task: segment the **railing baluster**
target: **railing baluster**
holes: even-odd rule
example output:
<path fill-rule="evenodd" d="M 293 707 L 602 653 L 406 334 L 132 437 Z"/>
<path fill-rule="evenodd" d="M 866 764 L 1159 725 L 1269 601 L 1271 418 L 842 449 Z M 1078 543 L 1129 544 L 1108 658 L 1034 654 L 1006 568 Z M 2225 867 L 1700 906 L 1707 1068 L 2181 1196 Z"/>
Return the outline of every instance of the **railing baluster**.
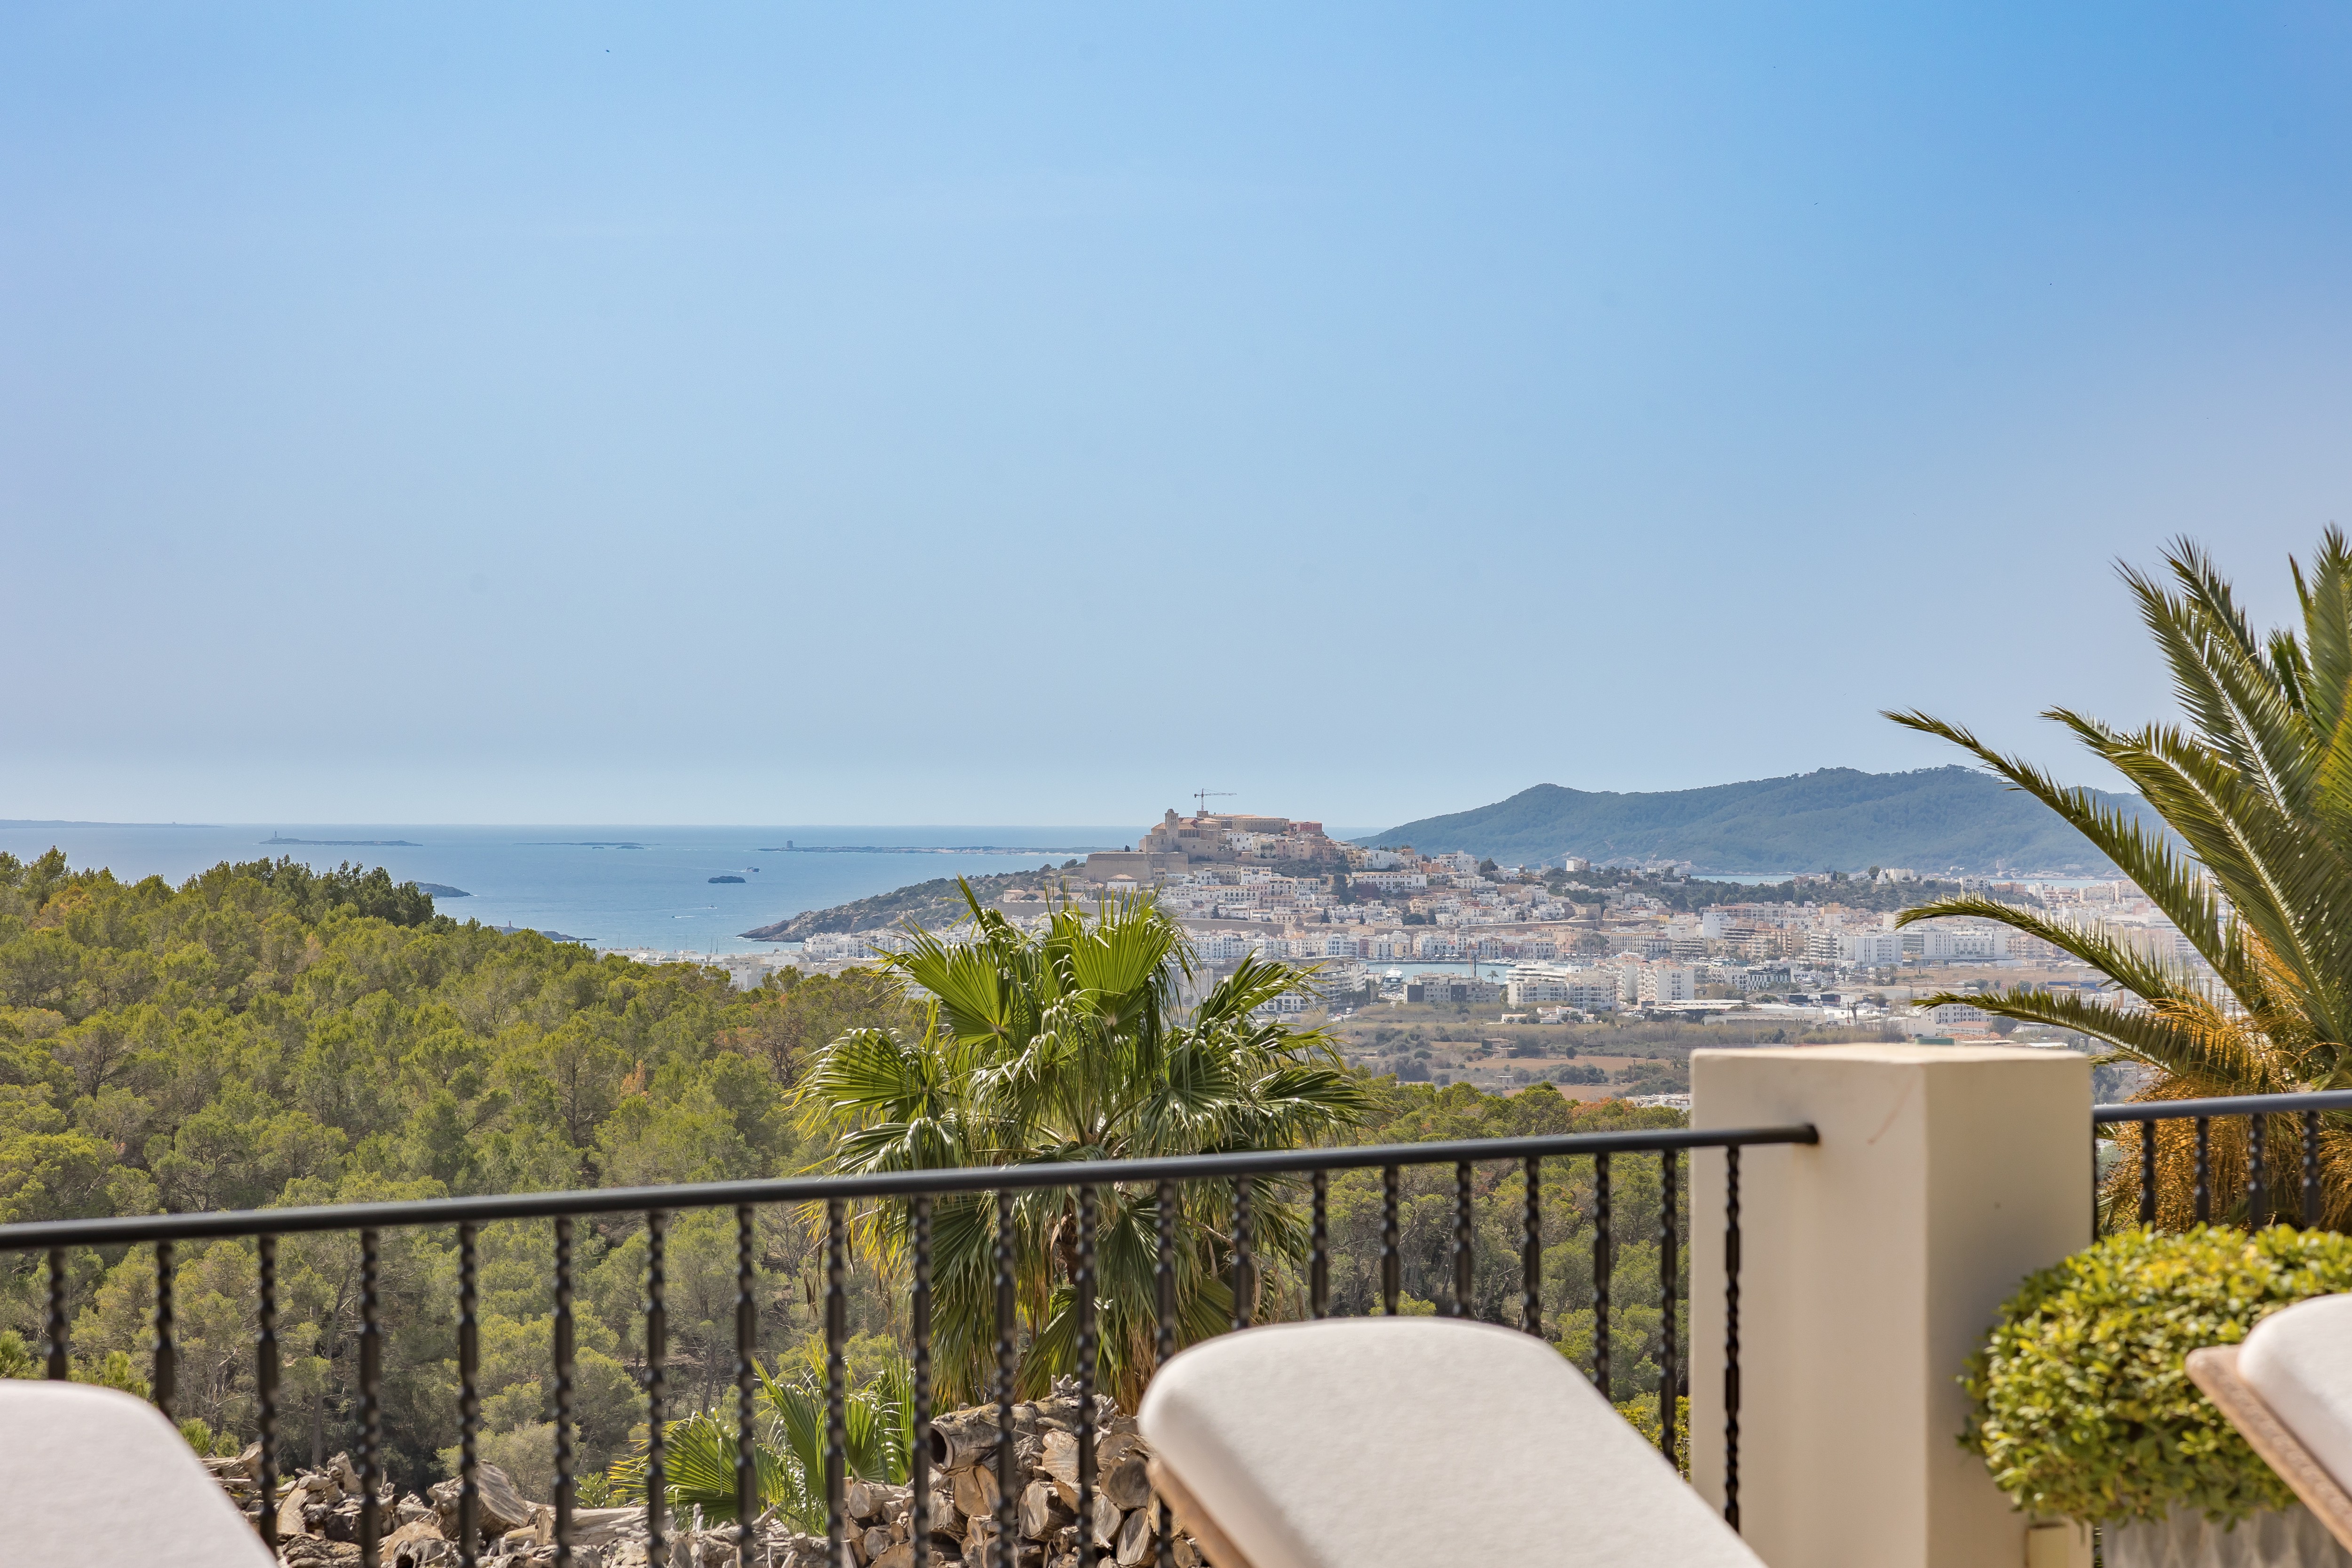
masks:
<path fill-rule="evenodd" d="M 646 1483 L 646 1500 L 647 1563 L 656 1568 L 667 1568 L 667 1447 L 666 1441 L 667 1346 L 666 1212 L 655 1209 L 646 1214 L 647 1237 L 646 1293 L 645 1300 L 647 1426 Z"/>
<path fill-rule="evenodd" d="M 1078 1259 L 1074 1289 L 1078 1316 L 1078 1357 L 1077 1376 L 1079 1406 L 1076 1530 L 1078 1568 L 1095 1568 L 1094 1524 L 1097 1475 L 1097 1426 L 1096 1389 L 1099 1347 L 1097 1321 L 1097 1193 L 1093 1184 L 1081 1185 L 1078 1195 Z"/>
<path fill-rule="evenodd" d="M 826 1399 L 824 1460 L 826 1494 L 828 1565 L 842 1568 L 845 1560 L 846 1461 L 845 1351 L 846 1310 L 845 1273 L 845 1204 L 841 1198 L 827 1200 L 825 1334 Z"/>
<path fill-rule="evenodd" d="M 2308 1110 L 2303 1115 L 2303 1223 L 2305 1230 L 2319 1223 L 2319 1111 Z"/>
<path fill-rule="evenodd" d="M 1321 1320 L 1329 1316 L 1329 1255 L 1328 1213 L 1328 1172 L 1318 1167 L 1311 1175 L 1312 1195 L 1309 1277 L 1311 1318 Z"/>
<path fill-rule="evenodd" d="M 754 1406 L 756 1330 L 757 1322 L 754 1281 L 755 1211 L 751 1205 L 737 1207 L 736 1376 L 738 1426 L 735 1464 L 738 1568 L 752 1568 L 755 1528 L 760 1507 L 756 1457 Z"/>
<path fill-rule="evenodd" d="M 1450 1315 L 1465 1320 L 1473 1315 L 1474 1260 L 1473 1168 L 1471 1163 L 1463 1160 L 1455 1164 L 1455 1221 L 1453 1240 L 1452 1267 L 1452 1290 Z"/>
<path fill-rule="evenodd" d="M 464 1568 L 476 1568 L 480 1542 L 479 1486 L 478 1445 L 480 1421 L 477 1228 L 472 1223 L 461 1223 L 457 1229 L 459 1258 L 458 1331 L 460 1447 L 458 1527 L 460 1562 Z"/>
<path fill-rule="evenodd" d="M 2157 1171 L 2157 1146 L 2158 1124 L 2152 1121 L 2139 1123 L 2139 1187 L 2138 1221 L 2142 1226 L 2152 1226 L 2156 1222 L 2158 1188 Z"/>
<path fill-rule="evenodd" d="M 1016 1498 L 1014 1494 L 1014 1450 L 1013 1409 L 1017 1367 L 1014 1195 L 1009 1189 L 996 1194 L 996 1395 L 998 1436 L 995 1456 L 997 1489 L 993 1560 L 997 1568 L 1016 1568 Z"/>
<path fill-rule="evenodd" d="M 362 1489 L 359 1543 L 362 1568 L 378 1568 L 380 1537 L 381 1446 L 380 1378 L 382 1333 L 379 1319 L 379 1235 L 372 1228 L 360 1231 L 362 1327 L 359 1344 L 361 1415 L 361 1463 L 359 1468 Z"/>
<path fill-rule="evenodd" d="M 258 1528 L 264 1544 L 274 1552 L 277 1546 L 277 1396 L 279 1375 L 277 1289 L 277 1237 L 265 1234 L 257 1238 L 257 1313 L 255 1350 L 255 1379 L 257 1410 L 258 1473 L 256 1479 L 261 1502 Z"/>
<path fill-rule="evenodd" d="M 1157 1257 L 1155 1271 L 1157 1339 L 1155 1348 L 1158 1364 L 1165 1364 L 1176 1352 L 1175 1297 L 1177 1183 L 1164 1178 L 1157 1184 Z"/>
<path fill-rule="evenodd" d="M 2263 1228 L 2266 1199 L 2265 1143 L 2264 1118 L 2258 1113 L 2249 1117 L 2249 1195 L 2248 1226 L 2251 1232 Z"/>
<path fill-rule="evenodd" d="M 1176 1213 L 1179 1187 L 1173 1179 L 1161 1178 L 1157 1184 L 1156 1349 L 1157 1365 L 1165 1365 L 1176 1352 Z M 1154 1568 L 1173 1568 L 1173 1522 L 1166 1504 L 1155 1496 L 1153 1501 L 1155 1534 Z"/>
<path fill-rule="evenodd" d="M 1609 1153 L 1604 1152 L 1594 1155 L 1595 1190 L 1594 1235 L 1592 1258 L 1595 1295 L 1595 1321 L 1593 1347 L 1593 1382 L 1605 1399 L 1613 1399 L 1611 1347 L 1611 1287 L 1613 1274 L 1612 1182 Z"/>
<path fill-rule="evenodd" d="M 2211 1192 L 2210 1161 L 2210 1118 L 2195 1117 L 2194 1212 L 2196 1223 L 2209 1224 L 2211 1216 Z"/>
<path fill-rule="evenodd" d="M 153 1321 L 152 1395 L 156 1407 L 168 1420 L 173 1419 L 176 1376 L 175 1352 L 173 1344 L 173 1243 L 163 1239 L 155 1244 L 156 1301 Z"/>
<path fill-rule="evenodd" d="M 1383 1247 L 1381 1263 L 1381 1289 L 1384 1310 L 1387 1315 L 1397 1315 L 1401 1285 L 1400 1175 L 1399 1166 L 1391 1164 L 1383 1167 Z"/>
<path fill-rule="evenodd" d="M 1255 1277 L 1251 1249 L 1251 1178 L 1240 1177 L 1234 1182 L 1233 1245 L 1233 1294 L 1231 1326 L 1235 1331 L 1249 1327 L 1253 1317 Z"/>
<path fill-rule="evenodd" d="M 574 1398 L 573 1232 L 571 1216 L 558 1215 L 554 1221 L 554 1300 L 551 1331 L 554 1384 L 554 1531 L 557 1564 L 567 1565 L 572 1562 L 572 1519 L 574 1491 L 573 1409 Z"/>
<path fill-rule="evenodd" d="M 1677 1161 L 1675 1150 L 1661 1151 L 1661 1236 L 1660 1282 L 1662 1304 L 1662 1344 L 1659 1375 L 1660 1447 L 1670 1463 L 1675 1461 L 1679 1358 L 1676 1317 L 1679 1258 L 1677 1219 Z"/>
<path fill-rule="evenodd" d="M 930 1558 L 929 1542 L 931 1517 L 930 1479 L 932 1467 L 930 1431 L 932 1388 L 931 1322 L 932 1314 L 931 1246 L 932 1198 L 921 1194 L 913 1200 L 914 1287 L 911 1315 L 914 1342 L 914 1414 L 910 1463 L 912 1491 L 909 1534 L 915 1568 L 929 1568 Z"/>
<path fill-rule="evenodd" d="M 1726 1320 L 1724 1388 L 1725 1426 L 1725 1518 L 1735 1532 L 1740 1528 L 1738 1462 L 1740 1398 L 1739 1328 L 1740 1285 L 1739 1169 L 1740 1150 L 1735 1145 L 1727 1147 L 1727 1189 L 1725 1252 Z"/>
<path fill-rule="evenodd" d="M 46 1378 L 63 1382 L 70 1377 L 68 1333 L 66 1306 L 68 1284 L 65 1249 L 54 1247 L 47 1252 L 47 1310 L 45 1330 Z"/>
<path fill-rule="evenodd" d="M 1540 1157 L 1529 1156 L 1524 1162 L 1521 1327 L 1524 1331 L 1541 1338 L 1541 1289 L 1542 1247 L 1540 1205 Z"/>
<path fill-rule="evenodd" d="M 2093 1157 L 2090 1163 L 2091 1226 L 2090 1238 L 2095 1244 L 2102 1235 L 2099 1205 L 2102 1190 L 2102 1183 L 2097 1156 L 2098 1138 L 2098 1124 L 2095 1122 L 2093 1128 Z"/>
<path fill-rule="evenodd" d="M 1094 1165 L 1049 1176 L 1038 1169 L 941 1177 L 955 1191 L 993 1194 L 997 1297 L 995 1518 L 975 1521 L 974 1542 L 992 1535 L 995 1568 L 1021 1568 L 1013 1418 L 1022 1387 L 1020 1266 L 1065 1244 L 1066 1218 L 1019 1230 L 1021 1192 L 1076 1187 L 1074 1349 L 1077 1358 L 1079 1538 L 1064 1558 L 1068 1568 L 1100 1568 L 1106 1555 L 1091 1531 L 1100 1494 L 1104 1182 L 1157 1184 L 1157 1359 L 1172 1358 L 1189 1326 L 1179 1315 L 1180 1284 L 1212 1289 L 1219 1277 L 1217 1194 L 1205 1192 L 1179 1252 L 1181 1180 L 1231 1181 L 1232 1326 L 1253 1325 L 1262 1280 L 1256 1181 L 1307 1176 L 1312 1196 L 1307 1307 L 1314 1319 L 1331 1315 L 1330 1169 L 1380 1169 L 1382 1175 L 1381 1310 L 1394 1316 L 1402 1305 L 1402 1173 L 1406 1165 L 1455 1167 L 1450 1279 L 1426 1283 L 1449 1316 L 1502 1318 L 1502 1300 L 1476 1301 L 1475 1166 L 1492 1144 L 1316 1151 L 1297 1158 Z M 70 1376 L 66 1242 L 96 1247 L 155 1246 L 154 1394 L 158 1409 L 173 1415 L 180 1364 L 173 1268 L 178 1241 L 224 1234 L 257 1241 L 259 1310 L 254 1341 L 263 1539 L 275 1535 L 280 1384 L 277 1242 L 288 1226 L 359 1237 L 356 1415 L 361 1563 L 380 1562 L 392 1490 L 384 1429 L 382 1228 L 457 1223 L 460 1436 L 455 1559 L 472 1565 L 481 1552 L 478 1235 L 473 1215 L 553 1220 L 553 1558 L 570 1563 L 578 1520 L 577 1217 L 610 1201 L 582 1193 L 489 1207 L 467 1200 L 338 1209 L 0 1227 L 0 1248 L 47 1254 L 46 1358 L 51 1377 Z M 1502 1150 L 1523 1163 L 1520 1328 L 1544 1333 L 1543 1159 L 1593 1158 L 1593 1383 L 1613 1403 L 1614 1152 L 1660 1155 L 1658 1444 L 1670 1459 L 1682 1452 L 1681 1408 L 1695 1357 L 1683 1331 L 1685 1256 L 1698 1249 L 1683 1221 L 1685 1180 L 1677 1149 L 1646 1136 L 1532 1138 Z M 803 1199 L 810 1188 L 747 1184 L 693 1196 L 737 1213 L 735 1556 L 740 1568 L 757 1563 L 774 1456 L 760 1454 L 756 1202 Z M 897 1200 L 887 1186 L 854 1178 L 815 1187 L 826 1207 L 825 1487 L 829 1554 L 844 1568 L 858 1547 L 845 1494 L 856 1475 L 847 1443 L 846 1301 L 849 1194 Z M 935 1193 L 910 1195 L 915 1266 L 910 1555 L 928 1560 L 935 1531 L 932 1440 Z M 667 1530 L 667 1227 L 674 1211 L 646 1210 L 646 1542 L 652 1559 L 677 1547 Z M 1739 1513 L 1740 1145 L 1814 1142 L 1810 1127 L 1668 1136 L 1727 1152 L 1724 1512 L 1736 1528 Z M 2284 1207 L 2264 1121 L 2251 1125 L 2248 1191 L 2256 1225 Z M 2198 1117 L 2198 1206 L 2210 1218 L 2215 1183 L 2209 1121 Z M 2318 1213 L 2317 1118 L 2305 1118 L 2305 1211 Z M 1151 1522 L 1159 1563 L 1173 1568 L 1172 1520 L 1156 1500 Z M 2157 1125 L 2142 1123 L 2142 1159 L 2152 1173 Z M 2188 1109 L 2247 1115 L 2244 1100 Z M 1125 1222 L 1123 1188 L 1112 1184 L 1113 1215 Z"/>

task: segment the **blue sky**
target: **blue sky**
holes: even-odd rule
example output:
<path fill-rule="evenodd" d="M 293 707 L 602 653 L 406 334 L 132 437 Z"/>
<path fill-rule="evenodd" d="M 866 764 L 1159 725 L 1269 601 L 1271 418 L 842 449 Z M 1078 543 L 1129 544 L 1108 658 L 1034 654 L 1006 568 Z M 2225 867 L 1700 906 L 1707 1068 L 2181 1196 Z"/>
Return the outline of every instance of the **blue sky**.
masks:
<path fill-rule="evenodd" d="M 2326 5 L 1584 6 L 15 5 L 0 27 L 0 555 L 9 676 L 0 682 L 0 816 L 258 821 L 1082 822 L 1142 819 L 1204 784 L 1250 807 L 1369 825 L 1481 804 L 1534 783 L 1654 790 L 1848 764 L 1883 770 L 1948 760 L 1874 714 L 1917 703 L 2053 759 L 2065 748 L 2032 713 L 2057 700 L 2134 721 L 2166 698 L 2110 567 L 2187 531 L 2211 543 L 2266 615 L 2284 609 L 2284 558 L 2347 512 L 2352 428 L 2352 14 Z"/>

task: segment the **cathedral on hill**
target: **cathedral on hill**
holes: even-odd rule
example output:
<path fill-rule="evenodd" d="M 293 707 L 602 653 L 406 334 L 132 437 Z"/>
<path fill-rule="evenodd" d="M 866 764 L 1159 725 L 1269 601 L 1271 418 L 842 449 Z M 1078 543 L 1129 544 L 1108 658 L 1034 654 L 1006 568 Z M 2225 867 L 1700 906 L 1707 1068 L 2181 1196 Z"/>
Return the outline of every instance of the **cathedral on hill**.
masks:
<path fill-rule="evenodd" d="M 1240 814 L 1206 814 L 1182 817 L 1171 807 L 1138 845 L 1124 850 L 1089 854 L 1083 871 L 1088 880 L 1106 883 L 1118 877 L 1146 885 L 1200 863 L 1296 863 L 1301 870 L 1316 863 L 1338 864 L 1345 858 L 1343 847 L 1325 835 L 1322 822 Z"/>

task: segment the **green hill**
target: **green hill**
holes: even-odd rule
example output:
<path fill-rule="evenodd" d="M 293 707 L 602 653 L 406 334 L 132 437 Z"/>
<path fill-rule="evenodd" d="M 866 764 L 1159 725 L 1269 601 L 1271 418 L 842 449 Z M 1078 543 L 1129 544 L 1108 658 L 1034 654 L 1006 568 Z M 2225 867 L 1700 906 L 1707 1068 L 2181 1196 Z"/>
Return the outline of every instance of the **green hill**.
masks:
<path fill-rule="evenodd" d="M 1545 784 L 1475 810 L 1410 822 L 1358 842 L 1367 845 L 1411 845 L 1424 853 L 1464 850 L 1509 863 L 1529 863 L 1570 854 L 1598 861 L 1688 861 L 1703 871 L 1860 870 L 1872 866 L 1903 867 L 1921 871 L 2112 873 L 2112 865 L 2073 828 L 2034 799 L 1972 769 L 1948 767 L 1880 775 L 1844 768 L 1676 792 L 1643 793 L 1584 792 Z M 2145 812 L 2137 796 L 2115 796 L 2114 804 Z"/>

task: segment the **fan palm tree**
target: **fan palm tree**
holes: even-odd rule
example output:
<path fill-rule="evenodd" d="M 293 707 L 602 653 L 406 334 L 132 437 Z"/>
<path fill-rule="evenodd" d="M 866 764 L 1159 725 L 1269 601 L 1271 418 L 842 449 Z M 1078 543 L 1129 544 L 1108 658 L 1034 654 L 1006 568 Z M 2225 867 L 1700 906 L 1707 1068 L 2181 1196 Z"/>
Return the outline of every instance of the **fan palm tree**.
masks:
<path fill-rule="evenodd" d="M 1066 903 L 1032 936 L 979 903 L 966 885 L 971 933 L 951 938 L 923 931 L 885 964 L 927 1001 L 927 1026 L 919 1038 L 866 1028 L 845 1033 L 814 1060 L 798 1094 L 811 1119 L 838 1138 L 828 1167 L 842 1173 L 1089 1161 L 1297 1146 L 1331 1135 L 1360 1118 L 1363 1098 L 1322 1033 L 1286 1028 L 1270 1005 L 1309 985 L 1311 971 L 1249 958 L 1184 1011 L 1181 994 L 1195 973 L 1181 928 L 1142 895 L 1090 912 Z M 996 1337 L 995 1200 L 982 1194 L 940 1198 L 933 1214 L 934 1353 L 942 1399 L 976 1398 L 986 1389 Z M 1100 1191 L 1096 1250 L 1101 1384 L 1132 1404 L 1155 1363 L 1159 1208 L 1156 1186 Z M 1024 1393 L 1035 1394 L 1076 1365 L 1079 1216 L 1075 1192 L 1037 1190 L 1016 1198 L 1013 1234 Z M 1172 1223 L 1179 1344 L 1214 1333 L 1232 1321 L 1230 1191 L 1182 1188 Z M 1260 1259 L 1297 1258 L 1306 1230 L 1280 1180 L 1251 1183 L 1253 1251 Z M 860 1243 L 903 1265 L 911 1210 L 891 1203 L 859 1215 Z"/>
<path fill-rule="evenodd" d="M 2330 527 L 2308 572 L 2291 561 L 2302 626 L 2258 637 L 2209 555 L 2185 540 L 2168 550 L 2166 574 L 2122 573 L 2167 663 L 2186 722 L 2121 731 L 2066 707 L 2046 712 L 2136 786 L 2168 833 L 1981 742 L 1966 729 L 1912 710 L 1885 717 L 1965 747 L 1997 774 L 2051 806 L 2116 864 L 2189 942 L 2201 965 L 2135 942 L 2131 934 L 2102 924 L 2077 925 L 1973 894 L 1906 910 L 1902 922 L 1948 916 L 1981 916 L 2042 940 L 2095 967 L 2119 993 L 2114 999 L 2059 995 L 2038 988 L 1929 999 L 1969 1002 L 2000 1016 L 2080 1031 L 2111 1044 L 2113 1056 L 2156 1069 L 2143 1100 L 2338 1089 L 2352 1085 L 2352 546 Z M 2322 1134 L 2324 1224 L 2340 1226 L 2352 1212 L 2352 1124 L 2331 1113 Z M 2182 1224 L 2189 1215 L 2190 1129 L 2176 1124 L 2158 1134 L 2160 1221 Z M 2215 1213 L 2242 1212 L 2248 1187 L 2245 1127 L 2233 1120 L 2214 1125 Z M 2108 1188 L 2110 1213 L 2127 1213 L 2137 1196 L 2137 1129 L 2124 1131 L 2127 1154 Z M 2263 1221 L 2294 1211 L 2298 1184 L 2272 1176 Z M 2292 1119 L 2265 1122 L 2273 1160 L 2297 1145 Z"/>
<path fill-rule="evenodd" d="M 761 1510 L 782 1516 L 804 1531 L 824 1531 L 827 1507 L 824 1449 L 827 1369 L 823 1342 L 812 1339 L 790 1358 L 781 1378 L 754 1363 L 761 1387 L 754 1420 L 753 1466 Z M 736 1459 L 740 1426 L 732 1408 L 723 1404 L 664 1425 L 667 1506 L 677 1515 L 698 1508 L 707 1522 L 732 1521 L 737 1516 Z M 865 1383 L 844 1389 L 845 1468 L 849 1479 L 899 1484 L 908 1479 L 912 1445 L 912 1371 L 903 1358 L 894 1358 Z M 647 1442 L 640 1435 L 631 1452 L 606 1471 L 607 1495 L 620 1502 L 643 1502 L 649 1473 Z"/>

